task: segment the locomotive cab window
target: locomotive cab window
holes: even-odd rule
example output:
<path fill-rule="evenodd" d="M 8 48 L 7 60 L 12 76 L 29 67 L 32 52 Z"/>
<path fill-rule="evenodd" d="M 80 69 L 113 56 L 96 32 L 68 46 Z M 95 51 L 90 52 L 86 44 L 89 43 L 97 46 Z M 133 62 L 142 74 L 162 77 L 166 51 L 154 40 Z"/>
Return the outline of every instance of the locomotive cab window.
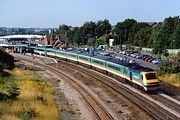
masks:
<path fill-rule="evenodd" d="M 146 74 L 146 79 L 148 80 L 153 79 L 157 79 L 157 78 L 155 73 L 150 73 Z"/>

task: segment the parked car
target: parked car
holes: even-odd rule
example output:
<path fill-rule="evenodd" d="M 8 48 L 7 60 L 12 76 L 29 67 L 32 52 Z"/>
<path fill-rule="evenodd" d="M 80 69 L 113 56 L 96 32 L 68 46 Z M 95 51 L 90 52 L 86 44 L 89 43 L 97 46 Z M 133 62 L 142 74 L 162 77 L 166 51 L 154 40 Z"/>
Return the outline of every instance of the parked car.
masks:
<path fill-rule="evenodd" d="M 157 59 L 154 59 L 151 63 L 155 64 L 159 64 L 161 61 L 162 60 L 155 58 Z"/>
<path fill-rule="evenodd" d="M 126 58 L 125 62 L 129 63 L 130 59 L 128 58 Z"/>
<path fill-rule="evenodd" d="M 119 50 L 119 54 L 123 54 L 125 50 L 121 50 L 120 52 Z"/>
<path fill-rule="evenodd" d="M 149 62 L 147 61 L 153 58 L 154 57 L 150 56 L 144 59 L 146 60 L 143 61 Z"/>
<path fill-rule="evenodd" d="M 150 56 L 148 55 L 142 55 L 142 59 L 144 60 Z"/>
<path fill-rule="evenodd" d="M 121 54 L 125 55 L 126 53 L 126 51 L 122 51 Z"/>
<path fill-rule="evenodd" d="M 117 55 L 113 58 L 118 59 L 120 59 L 120 57 L 121 56 Z"/>
<path fill-rule="evenodd" d="M 136 62 L 136 61 L 132 59 L 128 62 L 131 64 L 135 64 Z"/>
<path fill-rule="evenodd" d="M 137 56 L 135 55 L 137 54 L 133 53 L 129 55 L 134 58 Z"/>
<path fill-rule="evenodd" d="M 103 52 L 103 55 L 106 56 L 110 56 L 111 53 L 109 52 Z"/>
<path fill-rule="evenodd" d="M 130 60 L 126 57 L 122 57 L 122 56 L 118 59 L 121 61 L 128 62 Z"/>
<path fill-rule="evenodd" d="M 133 52 L 131 51 L 126 51 L 126 55 L 130 56 Z"/>
<path fill-rule="evenodd" d="M 111 53 L 110 56 L 110 57 L 115 58 L 116 54 L 115 53 Z"/>
<path fill-rule="evenodd" d="M 140 59 L 142 59 L 142 56 L 140 54 L 135 57 L 135 58 Z"/>
<path fill-rule="evenodd" d="M 150 62 L 154 60 L 156 58 L 151 57 L 153 58 L 149 59 L 148 58 L 148 62 Z"/>

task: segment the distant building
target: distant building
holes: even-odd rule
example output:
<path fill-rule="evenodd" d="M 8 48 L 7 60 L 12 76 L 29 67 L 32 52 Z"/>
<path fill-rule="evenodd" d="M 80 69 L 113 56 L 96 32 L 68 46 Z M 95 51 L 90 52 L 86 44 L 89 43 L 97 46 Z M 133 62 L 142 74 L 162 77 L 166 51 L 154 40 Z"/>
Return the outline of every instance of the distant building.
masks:
<path fill-rule="evenodd" d="M 20 41 L 20 43 L 33 40 L 36 41 L 40 41 L 44 39 L 45 37 L 46 36 L 38 35 L 9 35 L 7 36 L 1 36 L 0 39 L 2 39 L 10 43 L 19 43 Z"/>

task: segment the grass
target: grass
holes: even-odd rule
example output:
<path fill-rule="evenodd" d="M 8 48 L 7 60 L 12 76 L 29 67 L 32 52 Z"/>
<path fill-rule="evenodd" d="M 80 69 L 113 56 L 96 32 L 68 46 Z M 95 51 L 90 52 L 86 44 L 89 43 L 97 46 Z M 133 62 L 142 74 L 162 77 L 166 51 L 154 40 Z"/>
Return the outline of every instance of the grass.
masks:
<path fill-rule="evenodd" d="M 54 101 L 54 98 L 52 86 L 42 81 L 43 77 L 39 76 L 33 72 L 28 70 L 20 70 L 16 69 L 12 71 L 12 74 L 18 79 L 18 83 L 20 90 L 20 94 L 17 98 L 16 100 L 6 100 L 0 101 L 0 120 L 57 120 L 59 116 L 58 115 L 59 112 L 57 107 Z"/>
<path fill-rule="evenodd" d="M 167 74 L 160 76 L 159 77 L 160 80 L 164 82 L 172 85 L 178 87 L 180 87 L 180 73 L 176 73 L 178 74 Z"/>

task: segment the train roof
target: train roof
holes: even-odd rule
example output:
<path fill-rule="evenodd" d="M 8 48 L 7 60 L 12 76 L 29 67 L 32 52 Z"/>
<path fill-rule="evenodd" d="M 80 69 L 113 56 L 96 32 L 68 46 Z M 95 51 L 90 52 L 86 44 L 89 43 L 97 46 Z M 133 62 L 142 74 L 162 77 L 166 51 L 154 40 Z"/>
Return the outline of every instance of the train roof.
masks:
<path fill-rule="evenodd" d="M 141 66 L 137 64 L 131 64 L 127 62 L 122 61 L 109 57 L 110 56 L 96 55 L 92 54 L 84 52 L 85 53 L 78 53 L 77 51 L 73 51 L 59 50 L 55 49 L 58 51 L 62 51 L 70 53 L 75 53 L 76 54 L 83 55 L 87 56 L 92 57 L 103 60 L 114 63 L 120 65 L 127 67 L 133 70 L 134 71 L 138 72 L 147 71 L 153 71 L 155 70 L 145 67 Z M 49 48 L 46 49 L 52 50 L 52 48 L 49 49 Z"/>
<path fill-rule="evenodd" d="M 81 53 L 81 55 L 86 55 L 87 56 L 96 58 L 110 62 L 123 66 L 127 67 L 133 70 L 138 72 L 145 71 L 155 71 L 152 69 L 141 66 L 137 64 L 131 64 L 127 62 L 125 62 L 112 58 L 108 56 L 99 55 L 95 55 L 87 53 Z"/>
<path fill-rule="evenodd" d="M 155 71 L 152 69 L 141 66 L 137 64 L 131 64 L 127 62 L 122 61 L 109 57 L 110 56 L 96 55 L 88 53 L 80 53 L 80 55 L 83 55 L 96 58 L 110 62 L 123 66 L 127 67 L 133 70 L 134 71 L 138 72 L 147 71 Z M 78 52 L 73 52 L 76 53 Z"/>

